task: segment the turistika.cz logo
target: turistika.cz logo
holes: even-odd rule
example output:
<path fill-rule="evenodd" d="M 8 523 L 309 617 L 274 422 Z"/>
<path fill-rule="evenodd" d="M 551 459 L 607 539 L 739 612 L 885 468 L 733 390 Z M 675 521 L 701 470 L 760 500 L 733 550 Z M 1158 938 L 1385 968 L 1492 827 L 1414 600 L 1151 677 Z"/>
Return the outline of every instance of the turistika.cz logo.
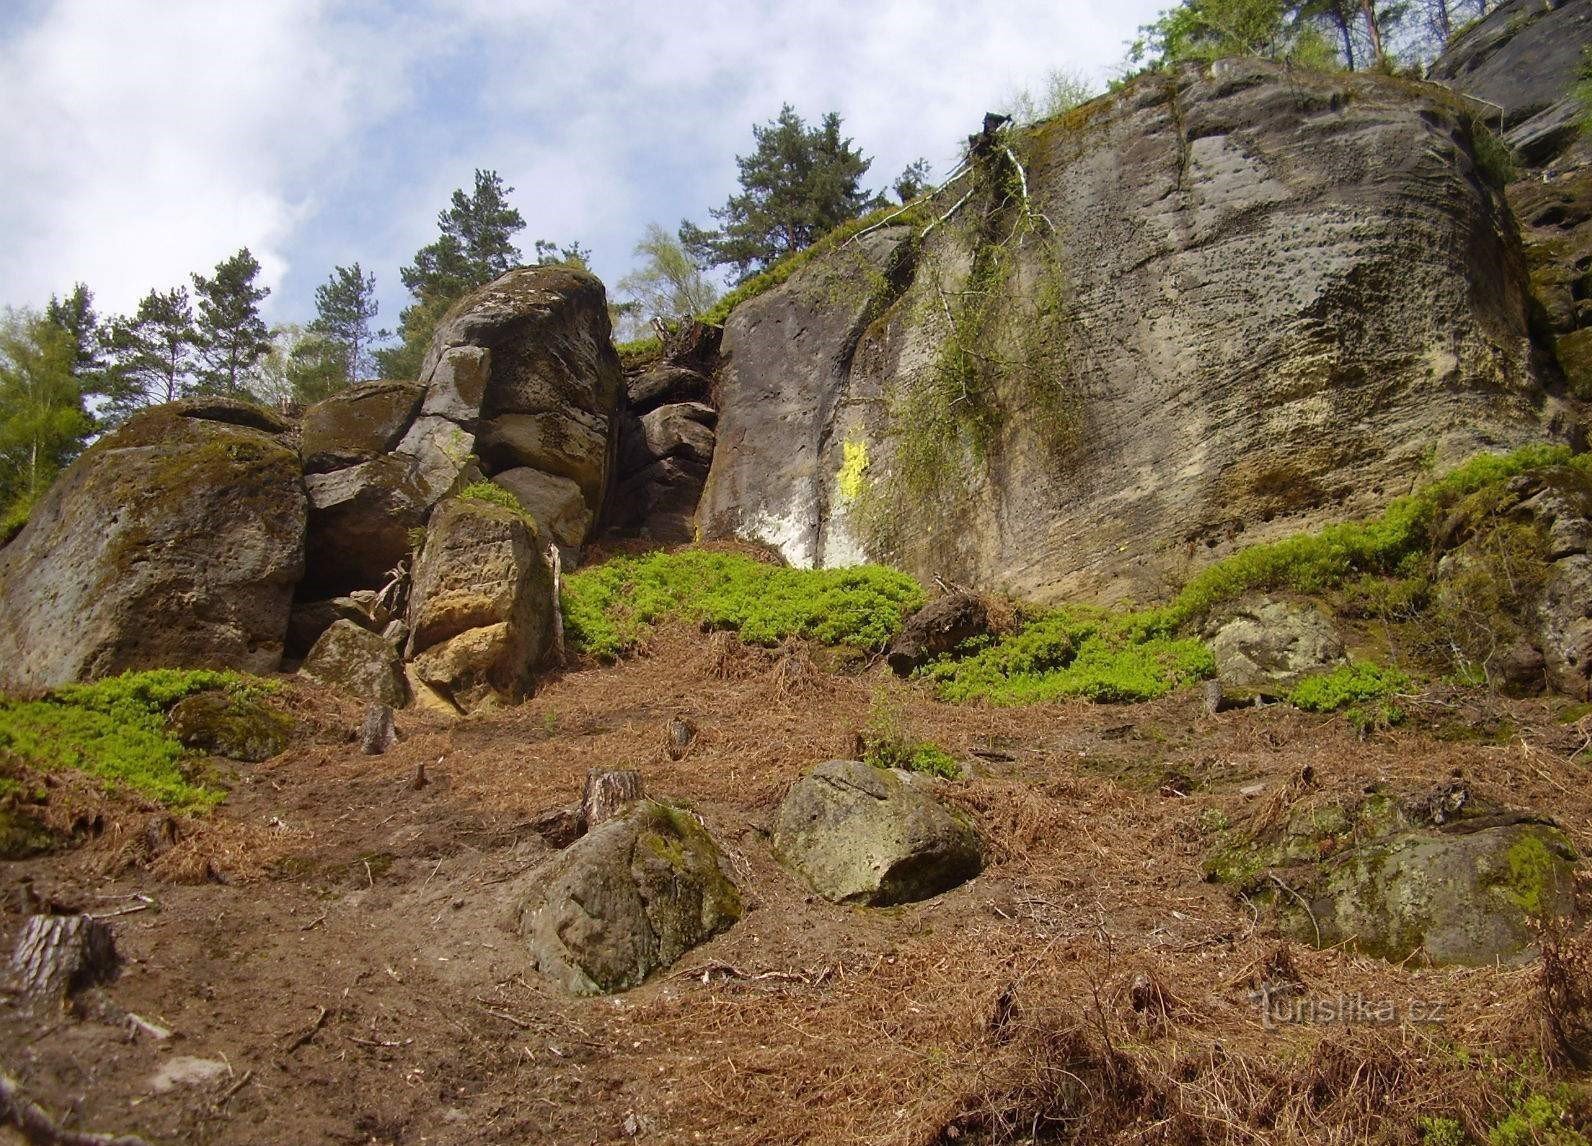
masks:
<path fill-rule="evenodd" d="M 1350 1025 L 1359 1024 L 1375 1025 L 1428 1024 L 1446 1022 L 1446 1005 L 1442 1000 L 1370 998 L 1358 993 L 1319 997 L 1253 992 L 1251 998 L 1260 1008 L 1264 1025 L 1268 1028 L 1289 1024 L 1329 1025 L 1334 1024 Z"/>

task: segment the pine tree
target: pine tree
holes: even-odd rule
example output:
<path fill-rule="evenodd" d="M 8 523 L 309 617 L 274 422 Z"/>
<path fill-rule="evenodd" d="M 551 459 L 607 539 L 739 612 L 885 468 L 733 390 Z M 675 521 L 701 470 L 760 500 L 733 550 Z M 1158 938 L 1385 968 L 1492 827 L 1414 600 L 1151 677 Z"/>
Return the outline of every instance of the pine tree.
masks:
<path fill-rule="evenodd" d="M 80 281 L 63 300 L 52 295 L 43 316 L 67 336 L 72 346 L 72 373 L 85 393 L 95 393 L 102 384 L 105 366 L 104 345 L 105 333 L 93 308 L 93 293 Z"/>
<path fill-rule="evenodd" d="M 742 280 L 791 253 L 807 247 L 832 228 L 880 204 L 880 200 L 859 185 L 872 163 L 840 135 L 841 117 L 832 111 L 817 126 L 810 129 L 788 103 L 769 124 L 752 127 L 757 148 L 750 156 L 738 156 L 740 194 L 730 196 L 724 207 L 709 211 L 720 226 L 715 230 L 702 229 L 686 220 L 678 233 L 683 246 L 704 266 L 732 265 Z"/>
<path fill-rule="evenodd" d="M 196 336 L 187 290 L 180 286 L 165 292 L 153 290 L 141 301 L 133 317 L 117 318 L 111 325 L 108 343 L 112 361 L 106 391 L 108 398 L 107 414 L 112 422 L 119 421 L 138 408 L 177 400 L 193 390 Z"/>
<path fill-rule="evenodd" d="M 254 286 L 261 266 L 246 247 L 217 265 L 213 277 L 191 275 L 198 304 L 198 320 L 195 332 L 195 343 L 201 360 L 198 370 L 198 390 L 239 396 L 245 393 L 248 374 L 270 346 L 268 330 L 258 311 L 258 304 L 269 295 L 269 288 Z"/>
<path fill-rule="evenodd" d="M 350 384 L 370 375 L 372 368 L 372 345 L 379 332 L 372 332 L 371 323 L 380 309 L 375 294 L 375 275 L 362 270 L 357 261 L 351 266 L 336 266 L 327 283 L 318 287 L 315 294 L 317 317 L 308 327 L 310 334 L 322 336 L 334 349 L 342 365 L 341 372 L 344 384 Z M 319 354 L 317 361 L 324 360 L 325 354 Z"/>
<path fill-rule="evenodd" d="M 469 291 L 491 281 L 521 262 L 521 253 L 513 244 L 513 236 L 525 226 L 523 217 L 506 200 L 514 188 L 504 185 L 495 171 L 476 169 L 472 195 L 456 189 L 449 207 L 438 215 L 439 237 L 416 253 L 413 262 L 400 269 L 400 278 L 415 300 L 400 313 L 401 345 L 376 354 L 382 373 L 390 378 L 413 377 L 417 372 L 437 323 L 450 304 Z"/>
<path fill-rule="evenodd" d="M 34 312 L 7 310 L 0 319 L 0 512 L 0 534 L 10 535 L 24 523 L 31 508 L 61 470 L 79 452 L 94 423 L 84 408 L 83 392 L 74 373 L 77 363 L 74 339 L 55 317 Z"/>

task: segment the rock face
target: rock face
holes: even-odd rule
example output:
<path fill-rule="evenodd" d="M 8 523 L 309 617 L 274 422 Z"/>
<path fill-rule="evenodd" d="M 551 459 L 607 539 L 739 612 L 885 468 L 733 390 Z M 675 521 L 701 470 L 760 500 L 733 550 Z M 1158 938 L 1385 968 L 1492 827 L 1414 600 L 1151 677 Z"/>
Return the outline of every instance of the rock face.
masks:
<path fill-rule="evenodd" d="M 377 381 L 358 384 L 307 409 L 301 429 L 300 452 L 306 473 L 315 474 L 352 466 L 394 450 L 418 412 L 426 391 L 416 382 Z"/>
<path fill-rule="evenodd" d="M 0 684 L 9 689 L 34 689 L 141 668 L 175 666 L 274 671 L 280 663 L 293 589 L 304 572 L 305 502 L 296 454 L 263 425 L 284 428 L 270 413 L 219 400 L 174 404 L 142 413 L 92 447 L 66 471 L 40 502 L 26 528 L 0 554 Z"/>
<path fill-rule="evenodd" d="M 1494 125 L 1501 114 L 1506 139 L 1529 163 L 1539 163 L 1576 136 L 1581 109 L 1570 93 L 1581 76 L 1583 47 L 1592 40 L 1592 0 L 1505 0 L 1455 38 L 1431 70 L 1430 76 L 1494 106 L 1477 109 Z"/>
<path fill-rule="evenodd" d="M 390 706 L 401 706 L 408 697 L 397 650 L 383 637 L 348 620 L 338 620 L 320 636 L 299 670 L 306 676 L 357 698 Z"/>
<path fill-rule="evenodd" d="M 982 867 L 981 843 L 969 821 L 935 801 L 917 776 L 872 767 L 862 762 L 836 760 L 821 765 L 795 784 L 779 808 L 774 835 L 775 852 L 820 894 L 836 903 L 882 906 L 926 899 L 976 876 Z"/>
<path fill-rule="evenodd" d="M 936 218 L 973 193 L 957 214 L 936 227 L 890 225 L 819 254 L 781 286 L 737 308 L 726 327 L 717 446 L 697 521 L 705 536 L 742 535 L 776 544 L 794 566 L 837 566 L 870 559 L 1040 600 L 1154 598 L 1202 565 L 1239 547 L 1373 512 L 1417 481 L 1435 452 L 1438 465 L 1553 435 L 1557 413 L 1533 374 L 1524 265 L 1502 199 L 1477 175 L 1470 118 L 1447 98 L 1369 75 L 1302 76 L 1258 61 L 1228 61 L 1150 78 L 1011 139 L 1030 195 L 1031 215 L 998 191 L 1018 181 L 1007 160 L 993 155 L 931 205 Z"/>
<path fill-rule="evenodd" d="M 1288 687 L 1306 676 L 1346 661 L 1344 647 L 1334 625 L 1318 608 L 1263 598 L 1246 604 L 1213 629 L 1210 642 L 1219 680 L 1225 685 L 1241 687 Z"/>
<path fill-rule="evenodd" d="M 492 690 L 513 697 L 522 695 L 549 646 L 552 620 L 552 579 L 544 544 L 531 523 L 513 510 L 481 501 L 451 498 L 435 511 L 414 570 L 408 616 L 408 653 L 421 680 L 467 709 Z"/>
<path fill-rule="evenodd" d="M 452 430 L 467 453 L 474 450 L 488 476 L 524 467 L 575 481 L 593 516 L 602 508 L 614 441 L 613 422 L 623 383 L 622 370 L 611 343 L 604 288 L 594 276 L 564 266 L 516 269 L 459 302 L 442 321 L 421 372 L 428 389 L 422 419 L 399 449 L 434 465 L 441 448 L 422 444 Z"/>
<path fill-rule="evenodd" d="M 708 833 L 686 812 L 644 799 L 589 833 L 525 878 L 527 893 L 514 918 L 540 972 L 575 994 L 606 994 L 631 988 L 736 921 L 742 910 L 739 892 L 721 870 L 719 852 Z"/>
<path fill-rule="evenodd" d="M 1569 917 L 1574 915 L 1573 870 L 1575 853 L 1561 830 L 1546 824 L 1523 822 L 1465 832 L 1404 831 L 1351 850 L 1330 863 L 1317 882 L 1301 893 L 1311 907 L 1308 915 L 1294 903 L 1282 905 L 1285 931 L 1301 940 L 1329 947 L 1343 942 L 1398 963 L 1415 955 L 1436 964 L 1484 965 L 1528 959 L 1535 939 L 1534 924 L 1545 917 Z"/>

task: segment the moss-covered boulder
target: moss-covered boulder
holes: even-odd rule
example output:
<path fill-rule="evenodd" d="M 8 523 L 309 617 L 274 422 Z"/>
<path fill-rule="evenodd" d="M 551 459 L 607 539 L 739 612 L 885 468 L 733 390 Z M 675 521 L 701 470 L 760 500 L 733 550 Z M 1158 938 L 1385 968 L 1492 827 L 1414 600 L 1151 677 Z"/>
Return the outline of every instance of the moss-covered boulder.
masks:
<path fill-rule="evenodd" d="M 396 707 L 402 706 L 409 695 L 397 648 L 384 637 L 348 620 L 339 620 L 330 626 L 316 642 L 300 669 L 301 674 L 357 698 Z"/>
<path fill-rule="evenodd" d="M 280 663 L 293 589 L 303 574 L 306 509 L 297 453 L 262 425 L 278 425 L 272 414 L 244 404 L 215 400 L 200 406 L 180 403 L 144 411 L 88 449 L 42 497 L 25 529 L 0 553 L 0 684 L 13 689 L 35 689 L 162 665 L 272 672 Z"/>
<path fill-rule="evenodd" d="M 418 413 L 425 391 L 417 382 L 373 381 L 354 386 L 310 407 L 304 414 L 299 449 L 307 473 L 321 473 L 354 465 L 395 449 Z"/>
<path fill-rule="evenodd" d="M 1403 831 L 1346 851 L 1325 864 L 1313 880 L 1278 899 L 1282 929 L 1294 938 L 1321 946 L 1345 944 L 1398 963 L 1415 957 L 1439 965 L 1484 965 L 1521 962 L 1532 957 L 1537 924 L 1546 919 L 1574 916 L 1573 873 L 1576 855 L 1563 831 L 1548 823 L 1518 822 L 1466 831 L 1463 820 L 1457 831 Z"/>
<path fill-rule="evenodd" d="M 925 899 L 941 893 L 977 875 L 982 867 L 982 843 L 969 819 L 934 799 L 924 778 L 855 761 L 827 761 L 797 782 L 779 807 L 773 845 L 780 859 L 802 876 L 819 894 L 836 903 L 882 906 Z"/>
<path fill-rule="evenodd" d="M 171 733 L 186 747 L 243 762 L 261 762 L 286 750 L 293 727 L 291 717 L 253 697 L 218 689 L 188 697 L 173 706 L 166 717 Z"/>
<path fill-rule="evenodd" d="M 605 823 L 526 876 L 514 922 L 540 972 L 576 995 L 607 994 L 631 988 L 732 924 L 743 912 L 739 891 L 722 870 L 720 853 L 709 834 L 688 812 L 643 799 Z"/>
<path fill-rule="evenodd" d="M 1209 628 L 1211 649 L 1219 678 L 1224 685 L 1253 688 L 1284 688 L 1299 682 L 1304 676 L 1346 662 L 1344 645 L 1332 621 L 1320 608 L 1267 598 L 1246 602 Z"/>

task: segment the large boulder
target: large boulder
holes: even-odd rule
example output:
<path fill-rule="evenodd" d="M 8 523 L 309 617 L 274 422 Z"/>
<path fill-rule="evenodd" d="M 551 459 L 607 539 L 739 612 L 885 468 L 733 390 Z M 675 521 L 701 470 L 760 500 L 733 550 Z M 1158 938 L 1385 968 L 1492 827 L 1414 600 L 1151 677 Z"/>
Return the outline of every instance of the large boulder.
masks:
<path fill-rule="evenodd" d="M 1257 60 L 1228 60 L 1144 76 L 1095 102 L 1009 138 L 1024 167 L 1030 216 L 999 195 L 1008 184 L 975 171 L 929 205 L 936 217 L 972 195 L 944 225 L 890 225 L 818 253 L 780 285 L 737 307 L 725 326 L 716 451 L 697 519 L 705 536 L 742 536 L 775 544 L 793 566 L 829 567 L 879 559 L 917 574 L 1036 599 L 1148 600 L 1239 547 L 1374 514 L 1436 466 L 1562 434 L 1562 404 L 1546 394 L 1533 366 L 1526 269 L 1504 203 L 1478 171 L 1470 113 L 1459 102 L 1400 79 L 1364 74 L 1315 75 Z"/>
<path fill-rule="evenodd" d="M 425 390 L 417 383 L 397 381 L 374 381 L 356 385 L 308 408 L 304 413 L 300 437 L 300 452 L 306 473 L 315 474 L 358 464 L 395 449 L 419 411 Z"/>
<path fill-rule="evenodd" d="M 429 685 L 466 709 L 492 691 L 516 698 L 525 692 L 550 643 L 553 608 L 551 569 L 535 523 L 515 510 L 475 499 L 455 498 L 444 502 L 433 514 L 413 573 L 408 614 L 408 654 L 418 674 Z"/>
<path fill-rule="evenodd" d="M 255 697 L 233 694 L 226 690 L 208 690 L 179 700 L 166 715 L 170 732 L 185 746 L 241 762 L 262 762 L 286 750 L 293 727 L 292 718 Z"/>
<path fill-rule="evenodd" d="M 1229 686 L 1287 688 L 1309 675 L 1346 661 L 1345 648 L 1334 624 L 1319 608 L 1285 601 L 1264 598 L 1241 605 L 1212 627 L 1210 644 L 1220 681 Z"/>
<path fill-rule="evenodd" d="M 387 639 L 349 620 L 338 620 L 324 631 L 299 668 L 304 676 L 339 690 L 352 697 L 393 707 L 402 706 L 407 699 L 407 688 L 398 649 Z"/>
<path fill-rule="evenodd" d="M 1486 965 L 1521 962 L 1531 957 L 1539 925 L 1547 919 L 1574 917 L 1574 850 L 1562 831 L 1549 824 L 1526 821 L 1478 828 L 1461 820 L 1459 831 L 1414 830 L 1396 833 L 1357 847 L 1329 861 L 1316 879 L 1278 901 L 1285 933 L 1320 946 L 1352 945 L 1355 949 L 1397 962 L 1417 957 L 1434 964 Z"/>
<path fill-rule="evenodd" d="M 570 479 L 526 467 L 521 467 L 499 473 L 492 479 L 495 484 L 510 492 L 543 532 L 551 536 L 561 547 L 578 551 L 591 530 L 593 517 L 580 486 Z"/>
<path fill-rule="evenodd" d="M 924 899 L 941 893 L 977 875 L 982 867 L 982 845 L 968 818 L 945 807 L 931 795 L 923 778 L 908 773 L 876 768 L 862 762 L 837 760 L 820 765 L 794 785 L 779 808 L 774 833 L 775 852 L 822 896 L 836 903 L 882 906 Z"/>
<path fill-rule="evenodd" d="M 303 479 L 309 502 L 306 575 L 301 595 L 330 597 L 356 589 L 379 588 L 411 549 L 410 533 L 423 524 L 430 503 L 427 490 L 413 479 L 410 467 L 393 455 L 380 455 L 355 465 L 325 473 L 313 473 Z"/>
<path fill-rule="evenodd" d="M 266 427 L 281 425 L 269 411 L 217 400 L 155 408 L 139 414 L 91 447 L 41 499 L 25 529 L 0 552 L 0 684 L 12 689 L 34 689 L 136 669 L 169 666 L 229 668 L 268 673 L 279 667 L 294 587 L 303 574 L 306 509 L 297 454 Z"/>
<path fill-rule="evenodd" d="M 691 368 L 665 363 L 653 367 L 627 380 L 626 387 L 627 405 L 631 412 L 640 415 L 664 404 L 686 402 L 708 402 L 711 392 L 711 381 L 705 374 Z"/>
<path fill-rule="evenodd" d="M 607 486 L 614 439 L 613 419 L 623 388 L 623 373 L 613 347 L 604 288 L 594 276 L 569 267 L 519 267 L 462 299 L 442 319 L 420 374 L 427 391 L 421 415 L 398 448 L 424 476 L 424 485 L 439 498 L 457 486 L 454 478 L 473 452 L 488 476 L 523 467 L 574 480 L 593 516 L 600 510 Z"/>
<path fill-rule="evenodd" d="M 526 877 L 524 897 L 514 918 L 539 971 L 572 993 L 587 995 L 612 993 L 633 987 L 733 923 L 743 911 L 738 890 L 722 870 L 720 853 L 705 829 L 688 812 L 645 799 L 606 821 Z"/>

